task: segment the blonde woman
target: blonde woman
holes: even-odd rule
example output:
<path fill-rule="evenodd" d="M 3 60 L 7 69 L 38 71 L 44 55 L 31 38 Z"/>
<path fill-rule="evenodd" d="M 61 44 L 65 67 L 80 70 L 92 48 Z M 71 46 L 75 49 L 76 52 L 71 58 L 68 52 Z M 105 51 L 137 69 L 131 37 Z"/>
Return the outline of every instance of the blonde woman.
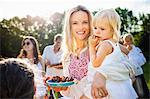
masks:
<path fill-rule="evenodd" d="M 63 91 L 61 92 L 63 96 L 67 96 L 71 98 L 72 99 L 77 99 L 84 98 L 83 94 L 83 90 L 82 90 L 85 84 L 84 83 L 84 77 L 87 75 L 89 59 L 88 39 L 88 38 L 92 32 L 92 16 L 89 10 L 83 6 L 78 6 L 71 9 L 67 12 L 64 29 L 63 42 L 63 47 L 65 55 L 64 54 L 64 59 L 63 64 L 64 72 L 65 76 L 68 76 L 73 78 L 77 80 L 78 82 L 79 83 L 69 87 L 68 88 L 66 91 Z M 100 85 L 97 79 L 97 82 L 98 84 L 94 86 L 95 90 L 94 89 L 95 93 L 98 93 L 98 88 L 100 88 L 101 84 Z"/>
<path fill-rule="evenodd" d="M 88 38 L 90 34 L 92 31 L 92 16 L 90 12 L 83 6 L 78 6 L 69 10 L 66 15 L 64 30 L 63 39 L 63 43 L 62 47 L 64 51 L 63 66 L 64 71 L 64 75 L 67 76 L 71 77 L 76 80 L 79 81 L 78 84 L 68 87 L 69 88 L 65 91 L 63 91 L 61 92 L 63 96 L 67 96 L 71 98 L 72 99 L 79 99 L 82 95 L 83 93 L 81 89 L 82 89 L 84 84 L 83 83 L 82 79 L 87 75 L 87 65 L 89 62 L 89 57 L 88 42 Z"/>

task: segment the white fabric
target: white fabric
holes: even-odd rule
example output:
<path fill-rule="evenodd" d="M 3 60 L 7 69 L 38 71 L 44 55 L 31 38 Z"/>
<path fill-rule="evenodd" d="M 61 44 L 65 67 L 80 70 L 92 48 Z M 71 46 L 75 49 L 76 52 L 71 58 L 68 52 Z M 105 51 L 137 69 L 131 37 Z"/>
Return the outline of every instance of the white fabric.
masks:
<path fill-rule="evenodd" d="M 113 48 L 113 52 L 105 57 L 104 61 L 103 61 L 101 66 L 97 68 L 94 68 L 90 61 L 88 68 L 88 73 L 86 87 L 84 89 L 84 94 L 88 96 L 90 99 L 92 98 L 90 92 L 91 94 L 91 84 L 93 80 L 95 72 L 97 71 L 101 73 L 102 75 L 106 77 L 106 88 L 108 92 L 109 95 L 108 96 L 106 99 L 120 99 L 120 95 L 121 97 L 121 99 L 136 99 L 137 96 L 135 91 L 132 86 L 129 80 L 129 71 L 126 67 L 125 65 L 131 65 L 131 64 L 127 62 L 122 62 L 125 61 L 126 61 L 126 59 L 122 53 L 121 51 L 118 42 L 117 44 L 113 44 L 111 41 L 107 40 L 112 46 Z"/>
<path fill-rule="evenodd" d="M 95 72 L 97 71 L 104 75 L 107 79 L 118 80 L 125 80 L 129 79 L 129 71 L 126 67 L 125 65 L 131 65 L 130 63 L 126 62 L 124 62 L 126 59 L 122 52 L 121 52 L 118 42 L 116 45 L 111 42 L 111 41 L 108 40 L 104 42 L 106 42 L 108 41 L 112 46 L 113 48 L 113 52 L 110 54 L 106 56 L 101 65 L 102 66 L 97 67 L 99 68 L 94 68 L 91 63 L 91 62 L 89 63 L 88 70 L 88 75 L 94 75 L 94 70 Z M 88 76 L 90 77 L 88 78 L 89 80 L 93 77 Z"/>
<path fill-rule="evenodd" d="M 84 79 L 81 79 L 78 83 L 68 87 L 67 91 L 61 91 L 61 94 L 64 96 L 66 96 L 70 98 L 71 99 L 80 99 L 80 97 L 84 94 L 84 90 L 86 83 L 87 79 L 86 81 L 86 78 L 82 78 Z"/>
<path fill-rule="evenodd" d="M 45 87 L 44 82 L 42 74 L 42 66 L 40 62 L 39 61 L 37 65 L 35 64 L 31 64 L 29 60 L 26 58 L 24 59 L 22 60 L 24 60 L 28 63 L 30 64 L 34 74 L 34 81 L 36 89 L 35 97 L 37 97 L 44 96 L 46 93 L 46 85 Z"/>
<path fill-rule="evenodd" d="M 34 80 L 35 78 L 36 91 L 35 97 L 36 95 L 36 97 L 45 96 L 46 92 L 46 85 L 45 87 L 44 82 L 42 74 L 43 70 L 42 72 L 42 66 L 39 62 L 37 65 L 33 65 L 35 69 L 34 73 L 35 71 L 34 75 L 35 73 Z"/>
<path fill-rule="evenodd" d="M 135 91 L 132 86 L 132 84 L 130 80 L 129 78 L 129 80 L 117 81 L 110 80 L 106 80 L 106 88 L 108 92 L 108 96 L 107 96 L 101 99 L 136 99 L 138 97 Z M 84 93 L 89 99 L 93 99 L 91 95 L 91 84 L 93 83 L 89 82 L 84 83 L 86 84 L 85 88 L 84 89 Z"/>
<path fill-rule="evenodd" d="M 143 71 L 141 67 L 143 65 L 146 63 L 146 60 L 143 54 L 142 53 L 142 52 L 139 48 L 134 46 L 135 45 L 132 45 L 132 49 L 129 53 L 128 56 L 131 63 L 134 64 L 135 68 L 134 66 L 135 75 L 137 76 L 143 74 Z"/>
<path fill-rule="evenodd" d="M 51 61 L 49 62 L 52 64 L 54 64 L 61 63 L 62 57 L 62 53 L 63 53 L 61 49 L 59 52 L 55 53 L 54 52 L 53 48 L 54 50 L 54 46 L 52 45 L 48 45 L 50 46 L 46 46 L 43 52 L 42 58 L 45 60 Z M 49 67 L 51 68 L 46 68 L 46 76 L 62 76 L 63 74 L 63 69 L 57 69 L 53 67 Z"/>

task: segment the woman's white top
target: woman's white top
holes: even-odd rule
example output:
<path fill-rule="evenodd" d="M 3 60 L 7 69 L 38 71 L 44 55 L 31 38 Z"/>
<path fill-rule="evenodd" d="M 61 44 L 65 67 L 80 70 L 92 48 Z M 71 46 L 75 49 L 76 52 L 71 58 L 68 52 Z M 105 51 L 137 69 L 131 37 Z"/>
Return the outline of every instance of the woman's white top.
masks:
<path fill-rule="evenodd" d="M 134 46 L 133 44 L 132 47 L 132 48 L 129 53 L 128 56 L 131 63 L 134 64 L 134 69 L 136 77 L 137 76 L 143 74 L 143 71 L 141 67 L 143 65 L 146 63 L 146 60 L 142 52 L 139 48 Z"/>
<path fill-rule="evenodd" d="M 31 64 L 31 63 L 27 58 L 23 59 L 29 64 L 32 66 L 30 67 L 33 71 L 34 75 L 34 83 L 36 88 L 35 97 L 37 97 L 44 96 L 46 93 L 46 85 L 45 87 L 44 82 L 42 74 L 43 70 L 42 72 L 42 66 L 40 62 L 37 63 L 39 64 Z"/>

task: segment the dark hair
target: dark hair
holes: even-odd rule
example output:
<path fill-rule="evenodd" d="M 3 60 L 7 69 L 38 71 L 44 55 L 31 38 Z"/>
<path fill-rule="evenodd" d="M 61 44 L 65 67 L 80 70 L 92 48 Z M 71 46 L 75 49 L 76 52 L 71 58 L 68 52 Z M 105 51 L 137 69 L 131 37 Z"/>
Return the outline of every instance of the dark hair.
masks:
<path fill-rule="evenodd" d="M 58 34 L 54 36 L 54 41 L 57 41 L 58 39 L 62 40 L 62 34 Z"/>
<path fill-rule="evenodd" d="M 19 59 L 6 59 L 2 61 L 0 61 L 0 98 L 31 98 L 33 99 L 34 93 L 34 75 L 32 70 L 30 69 L 29 68 L 27 64 L 23 62 Z"/>
<path fill-rule="evenodd" d="M 38 43 L 36 39 L 34 37 L 30 36 L 25 36 L 23 40 L 22 41 L 22 48 L 19 55 L 18 54 L 18 58 L 26 58 L 27 56 L 27 52 L 23 49 L 24 41 L 28 39 L 32 42 L 33 46 L 33 52 L 35 60 L 34 58 L 34 64 L 37 64 L 39 62 L 39 58 L 40 54 Z"/>

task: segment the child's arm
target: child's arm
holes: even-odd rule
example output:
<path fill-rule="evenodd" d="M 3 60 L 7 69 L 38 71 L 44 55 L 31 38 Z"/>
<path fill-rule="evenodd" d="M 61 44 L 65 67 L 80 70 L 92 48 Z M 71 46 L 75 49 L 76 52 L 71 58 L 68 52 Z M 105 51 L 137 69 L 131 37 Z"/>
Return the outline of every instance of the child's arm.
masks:
<path fill-rule="evenodd" d="M 112 52 L 113 49 L 109 42 L 103 42 L 98 48 L 97 50 L 95 44 L 96 46 L 96 40 L 91 37 L 89 39 L 89 44 L 90 58 L 91 61 L 93 66 L 95 67 L 99 67 L 102 63 L 105 57 Z"/>

